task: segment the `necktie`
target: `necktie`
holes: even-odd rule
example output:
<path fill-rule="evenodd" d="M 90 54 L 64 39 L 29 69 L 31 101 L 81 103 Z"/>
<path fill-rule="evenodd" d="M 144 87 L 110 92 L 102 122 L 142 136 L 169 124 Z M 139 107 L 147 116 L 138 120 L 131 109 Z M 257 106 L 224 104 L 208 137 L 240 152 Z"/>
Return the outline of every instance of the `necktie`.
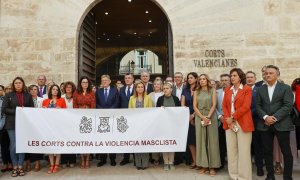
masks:
<path fill-rule="evenodd" d="M 128 86 L 127 92 L 127 96 L 129 99 L 130 95 L 130 86 Z"/>
<path fill-rule="evenodd" d="M 105 99 L 105 103 L 107 101 L 108 93 L 107 94 L 107 89 L 103 89 L 105 90 L 104 95 Z"/>
<path fill-rule="evenodd" d="M 41 86 L 39 92 L 40 97 L 43 97 L 43 88 Z"/>

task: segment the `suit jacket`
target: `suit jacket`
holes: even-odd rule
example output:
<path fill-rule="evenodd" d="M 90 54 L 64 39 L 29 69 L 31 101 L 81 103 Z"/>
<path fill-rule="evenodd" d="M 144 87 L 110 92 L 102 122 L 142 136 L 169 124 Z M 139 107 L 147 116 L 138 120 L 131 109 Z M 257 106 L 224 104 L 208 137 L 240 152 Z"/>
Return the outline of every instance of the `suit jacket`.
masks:
<path fill-rule="evenodd" d="M 235 111 L 233 115 L 233 118 L 237 121 L 241 128 L 244 132 L 249 132 L 254 131 L 254 127 L 250 108 L 251 104 L 252 92 L 252 88 L 244 84 L 243 89 L 238 89 L 238 91 L 234 100 L 234 105 Z M 222 108 L 224 113 L 224 117 L 225 119 L 232 116 L 231 115 L 232 95 L 233 91 L 229 89 L 232 87 L 227 87 L 225 90 L 224 98 L 222 104 Z M 226 131 L 228 128 L 228 126 L 226 122 L 223 123 L 223 127 Z"/>
<path fill-rule="evenodd" d="M 14 130 L 15 128 L 15 123 L 16 107 L 20 105 L 19 104 L 16 93 L 14 92 L 10 92 L 12 93 L 8 93 L 5 97 L 2 106 L 2 112 L 5 113 L 6 117 L 6 121 L 5 124 L 4 129 Z M 29 93 L 25 92 L 23 92 L 23 101 L 24 99 L 23 106 L 26 107 L 34 107 L 34 103 L 32 97 Z"/>
<path fill-rule="evenodd" d="M 255 84 L 256 87 L 261 87 L 263 85 L 264 81 L 262 80 L 256 83 Z"/>
<path fill-rule="evenodd" d="M 45 85 L 43 89 L 43 94 L 44 96 L 47 92 L 47 85 Z M 41 97 L 39 93 L 39 85 L 38 88 L 38 95 L 37 93 L 38 97 L 43 98 L 43 96 Z"/>
<path fill-rule="evenodd" d="M 250 107 L 252 115 L 252 120 L 253 118 L 255 128 L 256 128 L 258 120 L 259 120 L 259 117 L 256 112 L 256 102 L 257 90 L 258 88 L 255 84 L 252 90 L 252 96 L 251 109 Z"/>
<path fill-rule="evenodd" d="M 147 94 L 144 98 L 144 108 L 154 107 L 153 106 L 153 104 L 150 96 L 148 95 Z M 133 96 L 130 97 L 130 98 L 128 107 L 131 108 L 136 108 L 136 103 L 137 97 Z"/>
<path fill-rule="evenodd" d="M 217 92 L 217 102 L 216 109 L 217 119 L 218 117 L 218 120 L 220 115 L 224 115 L 222 107 L 223 97 L 223 93 L 224 91 L 222 87 L 221 89 L 219 89 L 215 92 Z M 220 120 L 219 122 L 219 126 L 221 124 Z"/>
<path fill-rule="evenodd" d="M 119 94 L 120 108 L 128 108 L 128 104 L 130 99 L 130 96 L 132 96 L 134 91 L 134 87 L 129 97 L 126 96 L 127 92 L 126 91 L 126 86 L 123 86 L 120 90 Z"/>
<path fill-rule="evenodd" d="M 104 88 L 97 89 L 96 94 L 96 107 L 97 109 L 101 109 L 118 108 L 119 106 L 119 94 L 117 89 L 113 87 L 110 87 L 109 93 L 107 99 L 107 100 L 105 103 Z"/>
<path fill-rule="evenodd" d="M 151 94 L 149 93 L 153 92 L 153 84 L 149 82 L 148 81 L 147 88 L 147 94 Z"/>
<path fill-rule="evenodd" d="M 273 125 L 277 131 L 289 131 L 293 130 L 293 126 L 292 121 L 290 117 L 290 113 L 292 109 L 293 103 L 293 94 L 291 89 L 288 85 L 278 82 L 277 83 L 272 97 L 272 101 L 271 102 L 269 98 L 268 87 L 266 84 L 257 89 L 256 106 L 256 110 L 260 120 L 259 120 L 257 125 L 257 129 L 261 131 L 267 131 L 270 127 L 264 124 L 264 119 L 262 118 L 266 115 L 268 115 L 276 117 L 278 121 Z"/>

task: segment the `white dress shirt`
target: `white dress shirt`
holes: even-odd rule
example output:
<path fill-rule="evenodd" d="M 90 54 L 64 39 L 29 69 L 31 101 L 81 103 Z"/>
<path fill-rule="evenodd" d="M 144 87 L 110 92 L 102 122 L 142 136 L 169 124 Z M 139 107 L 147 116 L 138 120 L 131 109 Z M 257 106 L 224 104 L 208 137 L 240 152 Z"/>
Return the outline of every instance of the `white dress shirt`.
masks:
<path fill-rule="evenodd" d="M 181 97 L 183 89 L 183 84 L 178 88 L 177 84 L 176 86 L 175 84 L 176 91 L 176 95 L 180 101 L 181 99 Z"/>
<path fill-rule="evenodd" d="M 130 88 L 130 94 L 132 94 L 133 89 L 134 85 L 133 84 L 129 86 Z M 126 84 L 125 93 L 127 97 L 128 86 Z"/>
<path fill-rule="evenodd" d="M 268 93 L 270 101 L 271 103 L 273 95 L 275 88 L 277 84 L 277 80 L 271 87 L 267 82 L 266 84 L 268 89 Z M 266 115 L 262 118 L 265 120 L 269 115 Z"/>
<path fill-rule="evenodd" d="M 277 80 L 271 87 L 269 84 L 267 84 L 269 97 L 271 103 L 273 95 L 275 88 L 277 84 Z"/>

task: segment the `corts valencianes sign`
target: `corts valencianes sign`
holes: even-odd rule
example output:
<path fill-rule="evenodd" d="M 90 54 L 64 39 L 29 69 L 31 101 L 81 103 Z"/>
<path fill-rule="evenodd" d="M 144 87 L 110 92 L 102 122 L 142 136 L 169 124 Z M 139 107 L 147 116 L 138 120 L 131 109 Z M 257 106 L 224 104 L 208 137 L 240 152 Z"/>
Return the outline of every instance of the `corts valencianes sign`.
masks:
<path fill-rule="evenodd" d="M 195 68 L 205 67 L 209 68 L 220 67 L 237 67 L 238 61 L 237 63 L 237 59 L 231 58 L 226 55 L 225 50 L 221 49 L 222 50 L 205 50 L 203 54 L 203 59 L 195 59 L 193 60 Z"/>

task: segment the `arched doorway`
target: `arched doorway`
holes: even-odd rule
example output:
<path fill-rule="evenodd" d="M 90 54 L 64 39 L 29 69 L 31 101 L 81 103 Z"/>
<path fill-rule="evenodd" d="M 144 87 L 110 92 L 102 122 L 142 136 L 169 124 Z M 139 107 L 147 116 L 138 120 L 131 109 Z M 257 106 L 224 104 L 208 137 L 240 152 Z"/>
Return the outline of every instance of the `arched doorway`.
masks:
<path fill-rule="evenodd" d="M 161 73 L 155 73 L 155 75 L 164 77 L 173 73 L 173 59 L 172 32 L 169 20 L 162 8 L 155 1 L 149 0 L 102 0 L 94 4 L 84 19 L 80 28 L 78 43 L 78 55 L 79 59 L 78 68 L 78 76 L 87 75 L 97 84 L 99 83 L 99 77 L 103 74 L 109 74 L 113 80 L 123 79 L 123 74 L 120 73 L 121 60 L 128 52 L 135 49 L 139 50 L 144 49 L 149 50 L 158 56 L 162 67 Z M 144 63 L 143 66 L 151 67 L 150 65 Z M 148 70 L 153 72 L 153 68 Z"/>

